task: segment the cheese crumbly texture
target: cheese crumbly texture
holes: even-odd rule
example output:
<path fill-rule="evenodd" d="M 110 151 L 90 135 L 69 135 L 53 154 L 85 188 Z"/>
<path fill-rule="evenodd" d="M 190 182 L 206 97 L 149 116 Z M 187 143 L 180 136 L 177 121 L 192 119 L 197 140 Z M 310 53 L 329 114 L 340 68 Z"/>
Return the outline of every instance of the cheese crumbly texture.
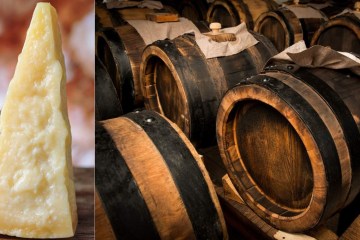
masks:
<path fill-rule="evenodd" d="M 71 155 L 71 135 L 68 117 L 65 86 L 66 82 L 64 59 L 61 48 L 61 40 L 56 11 L 49 3 L 38 3 L 35 9 L 22 51 L 19 57 L 14 76 L 10 84 L 0 119 L 0 233 L 19 237 L 38 238 L 51 238 L 70 237 L 74 235 L 77 223 L 76 204 Z"/>

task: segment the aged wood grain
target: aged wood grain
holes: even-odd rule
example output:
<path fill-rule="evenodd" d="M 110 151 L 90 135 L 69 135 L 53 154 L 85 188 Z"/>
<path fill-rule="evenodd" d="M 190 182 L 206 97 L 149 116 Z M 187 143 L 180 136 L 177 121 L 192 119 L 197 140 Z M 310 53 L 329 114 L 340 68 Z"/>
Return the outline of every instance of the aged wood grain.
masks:
<path fill-rule="evenodd" d="M 202 21 L 206 20 L 206 15 L 208 7 L 208 4 L 206 0 L 197 0 L 199 1 L 185 0 L 178 1 L 176 0 L 163 0 L 162 3 L 168 6 L 170 6 L 177 10 L 180 16 L 184 17 L 194 22 Z"/>
<path fill-rule="evenodd" d="M 207 14 L 207 20 L 209 23 L 213 22 L 217 22 L 221 23 L 222 27 L 232 27 L 238 25 L 244 21 L 249 29 L 253 29 L 256 21 L 261 14 L 267 12 L 271 10 L 275 10 L 279 7 L 274 1 L 270 0 L 228 0 L 224 1 L 220 0 L 215 0 L 209 7 Z"/>
<path fill-rule="evenodd" d="M 117 95 L 116 90 L 110 77 L 102 62 L 96 57 L 95 60 L 95 120 L 99 121 L 120 116 L 123 112 L 122 110 L 121 101 Z"/>
<path fill-rule="evenodd" d="M 179 19 L 178 14 L 168 13 L 148 13 L 150 14 L 146 14 L 146 19 L 152 21 L 159 23 L 168 22 L 175 22 L 179 21 Z"/>
<path fill-rule="evenodd" d="M 165 239 L 189 239 L 204 238 L 227 239 L 225 224 L 215 190 L 199 155 L 178 127 L 156 113 L 148 111 L 143 111 L 135 113 L 131 113 L 119 118 L 107 120 L 97 125 L 96 130 L 96 186 L 103 206 L 110 222 L 115 235 L 119 238 L 130 239 L 158 238 Z"/>
<path fill-rule="evenodd" d="M 142 62 L 141 55 L 145 47 L 145 43 L 134 27 L 133 27 L 125 22 L 110 28 L 104 28 L 96 34 L 96 53 L 99 58 L 104 64 L 113 82 L 119 98 L 121 101 L 124 114 L 138 108 L 143 107 L 143 96 L 141 91 L 140 74 L 139 76 L 141 60 Z M 195 25 L 199 26 L 199 31 L 208 31 L 208 29 L 203 22 L 197 22 Z"/>
<path fill-rule="evenodd" d="M 218 106 L 222 97 L 226 90 L 235 85 L 242 79 L 260 72 L 265 63 L 276 51 L 271 42 L 264 37 L 254 32 L 253 36 L 260 42 L 255 45 L 248 48 L 239 53 L 230 56 L 206 59 L 204 55 L 196 43 L 193 35 L 187 34 L 171 40 L 158 41 L 146 47 L 143 52 L 140 68 L 140 80 L 146 108 L 157 111 L 163 114 L 178 125 L 196 146 L 203 146 L 215 144 L 215 119 Z"/>
<path fill-rule="evenodd" d="M 171 11 L 165 5 L 163 9 L 136 8 L 138 7 L 119 9 L 108 9 L 102 4 L 96 4 L 95 10 L 96 18 L 96 41 L 96 54 L 105 66 L 113 82 L 119 98 L 121 101 L 124 114 L 131 111 L 135 108 L 139 108 L 143 106 L 143 100 L 141 92 L 139 88 L 139 67 L 141 60 L 141 53 L 145 45 L 144 41 L 134 28 L 125 21 L 130 20 L 146 20 L 146 16 L 150 14 L 165 14 Z M 176 15 L 174 12 L 171 16 Z"/>
<path fill-rule="evenodd" d="M 78 225 L 74 237 L 68 238 L 63 238 L 61 239 L 87 240 L 94 239 L 94 168 L 74 168 L 75 185 L 78 217 Z M 27 239 L 25 238 L 19 238 L 8 236 L 0 235 L 0 239 Z"/>
<path fill-rule="evenodd" d="M 214 147 L 199 149 L 199 151 L 204 157 L 204 163 L 208 171 L 211 178 L 215 185 L 217 193 L 219 197 L 226 221 L 228 227 L 230 239 L 276 239 L 274 235 L 281 236 L 285 233 L 279 234 L 281 232 L 267 223 L 258 216 L 241 200 L 237 200 L 232 197 L 238 194 L 234 188 L 229 187 L 229 179 L 225 178 L 227 176 L 225 167 L 222 162 L 218 148 L 215 145 Z M 335 240 L 339 237 L 332 231 L 323 225 L 306 232 L 302 233 L 302 237 L 312 237 L 321 240 Z M 284 239 L 292 239 L 290 234 Z M 297 235 L 292 235 L 296 237 L 301 237 Z M 231 193 L 230 191 L 235 191 Z"/>
<path fill-rule="evenodd" d="M 95 21 L 96 31 L 101 31 L 103 28 L 120 26 L 126 24 L 126 20 L 146 20 L 146 14 L 167 11 L 165 10 L 158 10 L 146 8 L 141 8 L 133 7 L 123 8 L 117 9 L 119 8 L 108 9 L 104 3 L 96 3 L 95 8 Z"/>
<path fill-rule="evenodd" d="M 264 13 L 258 17 L 254 27 L 254 31 L 258 32 L 269 38 L 274 45 L 275 45 L 277 50 L 281 51 L 301 40 L 304 40 L 307 46 L 309 46 L 311 41 L 312 37 L 321 24 L 325 22 L 326 17 L 320 10 L 316 10 L 324 17 L 320 18 L 316 17 L 312 18 L 299 18 L 291 11 L 285 7 L 275 10 Z M 302 6 L 305 8 L 312 8 L 308 6 Z"/>
<path fill-rule="evenodd" d="M 291 232 L 301 232 L 319 225 L 353 201 L 359 192 L 360 166 L 358 161 L 360 138 L 359 108 L 360 88 L 359 77 L 347 71 L 339 71 L 319 68 L 315 69 L 305 69 L 295 65 L 274 63 L 262 74 L 243 81 L 225 95 L 219 108 L 217 123 L 217 136 L 221 155 L 230 177 L 245 202 L 260 216 L 269 223 L 279 229 Z"/>
<path fill-rule="evenodd" d="M 335 17 L 331 19 L 325 23 L 321 25 L 312 38 L 311 45 L 319 45 L 328 46 L 337 51 L 352 52 L 360 54 L 360 19 L 353 14 L 349 13 L 339 16 Z"/>
<path fill-rule="evenodd" d="M 96 52 L 98 57 L 104 64 L 113 82 L 119 97 L 122 101 L 122 106 L 125 113 L 130 111 L 136 107 L 141 107 L 143 102 L 141 93 L 139 87 L 139 67 L 141 59 L 141 50 L 145 47 L 145 43 L 141 37 L 131 25 L 127 24 L 113 28 L 107 28 L 97 34 L 97 41 Z"/>

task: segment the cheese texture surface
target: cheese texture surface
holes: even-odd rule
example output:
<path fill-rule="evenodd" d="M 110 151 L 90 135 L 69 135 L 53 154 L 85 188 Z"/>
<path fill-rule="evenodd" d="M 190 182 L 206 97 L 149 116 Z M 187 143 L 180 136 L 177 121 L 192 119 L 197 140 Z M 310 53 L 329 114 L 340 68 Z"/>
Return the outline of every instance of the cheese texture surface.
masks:
<path fill-rule="evenodd" d="M 26 37 L 23 49 L 19 57 L 14 76 L 10 83 L 0 119 L 0 233 L 19 237 L 40 238 L 56 238 L 73 236 L 77 225 L 76 203 L 71 158 L 71 137 L 70 126 L 68 118 L 65 86 L 66 80 L 64 59 L 61 48 L 61 38 L 55 9 L 48 3 L 37 3 Z"/>

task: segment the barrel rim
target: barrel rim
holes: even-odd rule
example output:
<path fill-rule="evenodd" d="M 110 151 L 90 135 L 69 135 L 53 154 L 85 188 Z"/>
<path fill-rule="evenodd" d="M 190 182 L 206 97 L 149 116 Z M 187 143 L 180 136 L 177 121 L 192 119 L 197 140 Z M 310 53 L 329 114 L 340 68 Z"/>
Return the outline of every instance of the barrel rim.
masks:
<path fill-rule="evenodd" d="M 104 65 L 96 55 L 95 58 L 95 102 L 94 100 L 96 113 L 95 116 L 96 120 L 103 120 L 114 117 L 122 115 L 123 111 L 121 101 L 118 96 L 114 85 Z M 103 102 L 104 99 L 113 102 L 110 109 Z M 108 90 L 106 95 L 104 90 Z"/>
<path fill-rule="evenodd" d="M 242 98 L 244 88 L 250 88 L 250 85 L 245 84 L 236 86 L 225 95 L 220 106 L 217 119 L 217 134 L 219 147 L 222 159 L 228 171 L 230 178 L 236 183 L 235 186 L 242 197 L 251 201 L 246 201 L 252 209 L 259 215 L 273 224 L 281 227 L 289 231 L 303 231 L 315 226 L 320 221 L 327 204 L 327 197 L 328 191 L 326 187 L 328 183 L 325 176 L 325 167 L 318 147 L 309 130 L 302 121 L 301 117 L 277 95 L 269 90 L 258 87 L 257 91 L 261 92 L 266 91 L 274 100 L 263 98 L 252 98 L 244 96 Z M 253 200 L 251 195 L 238 187 L 237 185 L 244 187 L 239 177 L 235 173 L 235 169 L 232 162 L 237 161 L 228 151 L 230 144 L 226 143 L 226 124 L 228 124 L 229 116 L 237 104 L 243 100 L 256 100 L 269 105 L 275 109 L 288 120 L 287 115 L 291 115 L 289 122 L 295 130 L 303 142 L 308 153 L 313 152 L 309 157 L 313 173 L 314 185 L 311 199 L 309 204 L 304 210 L 292 217 L 281 216 L 271 211 L 267 211 L 267 209 Z M 276 108 L 274 102 L 281 101 L 283 102 L 281 109 Z M 314 167 L 315 165 L 322 170 L 321 173 L 314 174 Z M 231 104 L 225 103 L 230 100 Z M 240 160 L 241 155 L 237 152 Z"/>
<path fill-rule="evenodd" d="M 299 18 L 291 11 L 285 7 L 283 7 L 278 9 L 263 13 L 259 16 L 255 23 L 254 30 L 256 32 L 262 34 L 264 33 L 259 32 L 259 30 L 263 23 L 265 19 L 269 17 L 272 18 L 276 19 L 280 23 L 284 30 L 285 34 L 286 43 L 284 47 L 284 49 L 285 49 L 290 46 L 294 43 L 303 39 L 304 38 L 304 34 L 302 26 Z M 297 24 L 293 24 L 290 20 L 297 22 L 295 23 Z M 281 49 L 277 51 L 282 51 Z"/>
<path fill-rule="evenodd" d="M 224 216 L 222 210 L 219 199 L 216 192 L 215 187 L 212 181 L 203 161 L 200 155 L 197 151 L 193 144 L 192 144 L 188 138 L 184 133 L 178 126 L 165 116 L 155 112 L 147 110 L 142 110 L 144 116 L 149 115 L 147 116 L 152 116 L 168 125 L 167 128 L 173 132 L 177 134 L 177 136 L 180 140 L 186 147 L 192 157 L 195 161 L 207 186 L 208 191 L 211 199 L 214 204 L 215 209 L 218 215 L 218 219 L 221 225 L 222 232 L 223 236 L 223 239 L 228 239 L 228 234 Z M 130 116 L 137 113 L 131 113 L 124 116 L 129 118 L 128 119 L 136 124 L 139 124 Z"/>
<path fill-rule="evenodd" d="M 183 203 L 190 220 L 195 220 L 195 222 L 191 222 L 194 234 L 200 236 L 215 233 L 223 239 L 227 239 L 228 235 L 223 213 L 213 184 L 201 158 L 193 146 L 178 126 L 165 117 L 153 111 L 144 110 L 131 113 L 118 118 L 97 122 L 97 132 L 104 131 L 116 145 L 114 152 L 123 158 L 125 171 L 129 167 L 130 173 L 132 168 L 129 165 L 130 158 L 122 157 L 122 152 L 119 151 L 119 144 L 124 144 L 124 139 L 116 137 L 116 133 L 127 128 L 127 123 L 134 127 L 133 132 L 140 131 L 143 136 L 147 136 L 148 140 L 158 147 L 152 149 L 157 155 L 162 156 L 161 160 L 165 165 L 169 167 L 169 173 L 173 180 L 181 197 Z M 212 222 L 205 227 L 197 220 L 203 220 L 203 215 L 198 215 L 196 209 L 196 205 L 200 206 L 206 203 L 211 204 L 213 209 L 210 211 Z M 182 183 L 185 184 L 189 178 L 201 180 L 195 182 L 196 186 L 189 188 L 189 184 L 184 191 L 178 184 Z M 196 189 L 200 189 L 204 194 L 204 199 L 199 201 L 193 197 L 192 193 Z M 109 171 L 114 171 L 113 167 L 103 166 L 98 172 L 103 173 Z M 178 171 L 185 166 L 197 171 L 182 173 Z M 178 159 L 172 157 L 174 152 L 180 159 L 187 155 L 187 161 L 179 162 Z M 97 187 L 104 186 L 100 174 L 97 178 Z M 179 144 L 186 151 L 178 151 Z M 159 134 L 165 138 L 154 138 Z M 104 174 L 108 180 L 112 176 Z M 197 204 L 190 205 L 188 204 L 195 201 Z M 153 170 L 147 169 L 149 175 Z M 106 150 L 99 145 L 100 150 Z M 136 176 L 131 178 L 136 182 Z M 165 140 L 170 144 L 163 144 Z M 132 143 L 125 143 L 130 147 Z M 105 155 L 108 152 L 99 151 L 99 153 L 104 152 Z M 114 202 L 116 207 L 121 207 Z M 139 190 L 140 195 L 144 193 Z M 164 124 L 160 128 L 159 124 Z M 141 145 L 141 141 L 139 141 L 138 145 Z M 119 191 L 114 192 L 119 195 Z M 110 162 L 115 160 L 108 159 Z M 107 141 L 106 144 L 112 144 Z M 111 214 L 116 215 L 113 211 Z M 114 164 L 118 164 L 117 160 Z M 173 170 L 170 166 L 174 166 Z M 195 177 L 187 177 L 193 175 Z M 174 226 L 169 226 L 170 229 Z M 151 119 L 151 121 L 146 120 Z"/>
<path fill-rule="evenodd" d="M 151 237 L 154 239 L 160 239 L 141 192 L 139 191 L 137 182 L 133 177 L 129 168 L 124 158 L 116 146 L 115 142 L 106 128 L 106 124 L 119 118 L 115 118 L 113 119 L 107 120 L 95 123 L 96 141 L 95 162 L 99 166 L 95 168 L 95 185 L 98 192 L 102 204 L 107 215 L 114 233 L 118 238 L 122 237 L 131 238 L 136 231 L 136 223 L 143 226 L 148 226 L 140 233 Z M 137 207 L 129 207 L 123 208 L 121 207 L 125 202 L 133 201 L 137 203 Z M 131 219 L 124 220 L 123 218 L 129 215 L 133 215 L 135 214 L 142 217 L 135 221 Z M 100 144 L 102 140 L 106 145 L 105 147 Z M 114 184 L 107 184 L 110 180 Z M 119 215 L 116 213 L 122 213 Z M 124 191 L 119 191 L 120 189 Z"/>
<path fill-rule="evenodd" d="M 312 46 L 320 44 L 318 42 L 321 35 L 327 30 L 333 27 L 339 26 L 340 27 L 344 27 L 350 30 L 358 37 L 360 42 L 360 19 L 356 18 L 353 14 L 346 14 L 337 16 L 331 18 L 327 21 L 320 25 L 320 26 L 313 36 L 310 45 Z"/>
<path fill-rule="evenodd" d="M 360 163 L 358 163 L 357 159 L 360 154 L 360 150 L 358 147 L 360 143 L 360 134 L 355 119 L 354 119 L 350 110 L 343 100 L 335 90 L 333 90 L 331 86 L 312 72 L 316 71 L 327 72 L 335 71 L 330 69 L 320 69 L 302 68 L 298 65 L 287 62 L 288 63 L 277 64 L 281 62 L 274 61 L 272 65 L 265 67 L 266 73 L 277 72 L 281 72 L 290 75 L 303 82 L 320 96 L 330 108 L 336 119 L 339 125 L 343 139 L 337 139 L 345 142 L 348 156 L 347 160 L 351 163 L 349 167 L 344 169 L 341 166 L 341 172 L 345 174 L 345 175 L 351 173 L 349 186 L 345 185 L 343 186 L 348 189 L 347 193 L 342 200 L 342 208 L 348 205 L 356 196 L 360 190 L 360 175 L 358 174 L 360 171 Z M 344 70 L 340 73 L 349 77 L 353 74 L 348 70 Z M 348 164 L 340 164 L 345 167 Z M 345 184 L 347 180 L 342 179 Z"/>
<path fill-rule="evenodd" d="M 184 97 L 183 102 L 186 106 L 186 108 L 190 111 L 185 114 L 188 120 L 188 124 L 186 129 L 182 129 L 187 136 L 191 136 L 192 132 L 192 127 L 191 123 L 192 115 L 189 98 L 185 90 L 185 86 L 183 85 L 180 77 L 177 70 L 177 65 L 173 63 L 166 52 L 161 48 L 155 45 L 148 45 L 144 50 L 142 54 L 142 61 L 140 65 L 140 78 L 142 95 L 144 96 L 146 109 L 149 109 L 150 104 L 148 95 L 146 91 L 146 87 L 152 84 L 156 85 L 155 84 L 155 79 L 150 79 L 153 81 L 148 83 L 145 78 L 146 72 L 148 65 L 149 61 L 153 58 L 157 58 L 161 60 L 166 66 L 170 70 L 175 81 L 178 89 L 181 93 L 181 96 Z M 156 96 L 156 104 L 159 110 L 160 114 L 164 115 L 159 98 L 156 87 L 155 86 Z"/>
<path fill-rule="evenodd" d="M 214 8 L 217 6 L 220 6 L 226 9 L 230 16 L 231 16 L 235 17 L 235 21 L 231 20 L 233 25 L 235 26 L 241 23 L 242 21 L 242 19 L 246 19 L 245 15 L 241 10 L 238 15 L 236 9 L 236 7 L 229 1 L 225 0 L 223 1 L 215 0 L 209 7 L 206 16 L 206 21 L 210 23 L 213 19 Z"/>
<path fill-rule="evenodd" d="M 121 37 L 118 33 L 115 28 L 105 28 L 96 34 L 97 38 L 96 45 L 96 54 L 102 62 L 104 60 L 99 57 L 99 40 L 103 39 L 109 50 L 116 69 L 116 75 L 115 80 L 111 78 L 116 90 L 118 95 L 121 100 L 122 105 L 125 112 L 129 112 L 137 103 L 135 91 L 135 80 L 133 74 L 133 70 L 131 62 L 127 54 L 126 46 L 124 44 Z M 121 87 L 125 85 L 133 91 L 129 92 Z M 121 58 L 122 60 L 121 64 L 117 63 Z M 107 71 L 108 71 L 107 66 L 105 66 Z"/>
<path fill-rule="evenodd" d="M 195 9 L 198 14 L 199 20 L 204 20 L 206 19 L 207 11 L 207 2 L 205 1 L 198 1 L 196 5 L 195 2 L 190 0 L 185 0 L 181 2 L 181 7 L 180 5 L 181 10 L 181 14 L 183 12 L 186 6 L 191 6 L 189 7 Z"/>

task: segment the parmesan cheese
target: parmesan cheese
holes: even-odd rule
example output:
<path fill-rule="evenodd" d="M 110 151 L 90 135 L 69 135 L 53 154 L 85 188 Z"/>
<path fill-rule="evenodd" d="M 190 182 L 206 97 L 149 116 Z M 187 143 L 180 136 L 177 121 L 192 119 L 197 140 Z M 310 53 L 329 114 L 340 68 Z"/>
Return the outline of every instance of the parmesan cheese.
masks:
<path fill-rule="evenodd" d="M 10 83 L 0 119 L 0 233 L 14 236 L 32 238 L 51 238 L 70 237 L 74 235 L 77 223 L 76 205 L 71 156 L 71 137 L 70 126 L 68 118 L 65 85 L 66 81 L 64 59 L 61 48 L 61 40 L 56 11 L 49 3 L 38 3 L 35 9 L 22 51 L 19 57 L 14 76 Z"/>

